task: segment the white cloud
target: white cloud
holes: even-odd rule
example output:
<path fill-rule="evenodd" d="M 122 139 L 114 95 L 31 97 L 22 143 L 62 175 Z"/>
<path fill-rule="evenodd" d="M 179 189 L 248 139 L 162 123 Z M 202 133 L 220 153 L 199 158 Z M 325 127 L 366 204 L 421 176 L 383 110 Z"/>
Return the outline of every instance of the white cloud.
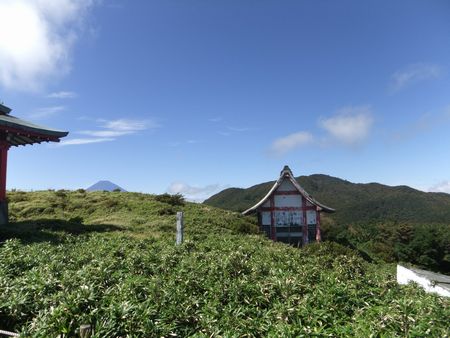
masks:
<path fill-rule="evenodd" d="M 311 133 L 304 131 L 300 131 L 275 140 L 270 148 L 270 152 L 275 155 L 282 155 L 296 148 L 312 143 L 314 139 Z"/>
<path fill-rule="evenodd" d="M 270 154 L 279 156 L 300 147 L 312 144 L 319 146 L 325 146 L 330 143 L 353 147 L 360 144 L 368 138 L 374 121 L 371 110 L 369 106 L 348 106 L 340 109 L 332 116 L 327 118 L 323 118 L 318 121 L 320 127 L 324 129 L 324 135 L 314 136 L 310 131 L 301 131 L 276 139 L 272 144 L 269 150 Z"/>
<path fill-rule="evenodd" d="M 74 145 L 81 145 L 86 144 L 99 143 L 113 141 L 116 139 L 112 138 L 76 138 L 74 139 L 70 139 L 64 140 L 57 144 L 57 145 L 61 146 Z"/>
<path fill-rule="evenodd" d="M 82 22 L 94 0 L 1 0 L 0 8 L 0 84 L 6 88 L 18 90 L 30 90 L 34 91 L 40 89 L 48 80 L 66 75 L 70 70 L 70 58 L 74 43 L 78 36 Z"/>
<path fill-rule="evenodd" d="M 346 145 L 354 146 L 360 144 L 369 136 L 374 120 L 369 106 L 350 106 L 339 109 L 334 116 L 320 120 L 319 125 L 328 132 L 332 138 Z"/>
<path fill-rule="evenodd" d="M 201 202 L 220 190 L 223 188 L 218 184 L 214 184 L 208 185 L 201 187 L 192 186 L 187 184 L 183 182 L 172 182 L 167 190 L 168 193 L 174 194 L 178 193 L 184 195 L 187 199 L 192 201 Z"/>
<path fill-rule="evenodd" d="M 49 107 L 46 107 L 40 108 L 36 110 L 32 113 L 30 115 L 31 118 L 38 119 L 42 119 L 50 117 L 55 115 L 65 110 L 67 108 L 64 106 L 53 106 Z"/>
<path fill-rule="evenodd" d="M 75 98 L 77 97 L 77 94 L 75 92 L 69 91 L 59 91 L 61 92 L 56 92 L 48 94 L 47 97 L 48 98 L 64 99 Z"/>
<path fill-rule="evenodd" d="M 144 130 L 159 128 L 159 124 L 151 120 L 139 120 L 125 119 L 109 120 L 101 119 L 96 121 L 101 124 L 102 129 L 96 130 L 83 130 L 76 133 L 91 136 L 91 138 L 80 138 L 64 142 L 64 145 L 69 144 L 83 144 L 113 141 L 122 136 L 134 134 Z"/>
<path fill-rule="evenodd" d="M 390 89 L 391 92 L 396 92 L 402 89 L 411 85 L 425 80 L 434 79 L 440 77 L 443 73 L 443 69 L 438 65 L 434 64 L 420 63 L 411 64 L 403 69 L 396 72 L 391 76 Z"/>
<path fill-rule="evenodd" d="M 107 130 L 99 130 L 95 131 L 89 130 L 85 130 L 87 131 L 80 131 L 79 134 L 90 135 L 88 136 L 99 137 L 117 137 L 127 135 L 133 133 L 132 131 L 127 131 Z"/>
<path fill-rule="evenodd" d="M 217 123 L 222 121 L 223 120 L 222 117 L 214 117 L 216 118 L 211 118 L 207 120 L 210 122 Z"/>
<path fill-rule="evenodd" d="M 450 194 L 450 181 L 443 181 L 429 188 L 429 191 L 432 192 L 441 192 Z"/>
<path fill-rule="evenodd" d="M 161 126 L 154 121 L 148 120 L 142 120 L 120 119 L 115 120 L 100 120 L 103 124 L 104 128 L 113 130 L 118 131 L 123 131 L 134 132 L 143 130 L 148 129 L 153 129 L 158 128 Z"/>

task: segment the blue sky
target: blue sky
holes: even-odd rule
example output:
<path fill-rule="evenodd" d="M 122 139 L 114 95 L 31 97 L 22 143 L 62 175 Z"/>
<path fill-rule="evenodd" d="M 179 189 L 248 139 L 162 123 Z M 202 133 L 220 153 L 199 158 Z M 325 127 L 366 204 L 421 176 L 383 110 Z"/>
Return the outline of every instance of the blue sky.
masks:
<path fill-rule="evenodd" d="M 8 189 L 84 188 L 101 179 L 111 180 L 128 190 L 152 193 L 179 192 L 198 201 L 229 186 L 246 187 L 276 178 L 284 164 L 289 164 L 295 175 L 322 173 L 356 182 L 378 182 L 390 185 L 407 185 L 426 191 L 450 191 L 450 1 L 236 1 L 164 0 L 159 1 L 89 0 L 0 0 L 0 100 L 13 109 L 13 115 L 44 125 L 71 132 L 61 143 L 12 148 L 9 153 Z"/>

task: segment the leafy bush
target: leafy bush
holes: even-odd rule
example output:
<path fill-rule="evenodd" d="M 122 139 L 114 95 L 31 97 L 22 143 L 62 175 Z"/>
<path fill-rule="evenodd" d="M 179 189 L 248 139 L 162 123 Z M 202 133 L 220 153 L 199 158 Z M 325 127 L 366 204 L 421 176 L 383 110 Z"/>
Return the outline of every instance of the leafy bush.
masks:
<path fill-rule="evenodd" d="M 110 209 L 114 209 L 118 208 L 120 204 L 119 201 L 112 199 L 105 199 L 102 203 L 105 208 Z"/>
<path fill-rule="evenodd" d="M 65 198 L 67 197 L 67 193 L 66 191 L 61 189 L 62 190 L 57 190 L 55 193 L 56 196 L 60 198 Z"/>
<path fill-rule="evenodd" d="M 42 243 L 25 246 L 16 240 L 8 240 L 0 249 L 0 283 L 3 291 L 0 295 L 0 327 L 21 331 L 24 336 L 56 336 L 61 333 L 73 337 L 82 323 L 93 324 L 96 337 L 115 336 L 189 336 L 201 333 L 206 336 L 340 336 L 344 335 L 367 336 L 406 336 L 413 333 L 417 336 L 444 336 L 448 333 L 447 320 L 450 313 L 446 299 L 426 294 L 416 287 L 399 287 L 388 271 L 372 266 L 347 249 L 334 244 L 312 245 L 303 250 L 268 242 L 260 237 L 231 235 L 221 236 L 213 235 L 196 242 L 188 241 L 177 248 L 171 240 L 147 241 L 119 235 L 110 236 L 93 235 L 86 237 L 70 238 L 62 246 Z"/>
<path fill-rule="evenodd" d="M 176 210 L 171 206 L 165 206 L 165 207 L 158 209 L 158 215 L 161 216 L 170 215 L 174 215 L 176 214 Z"/>
<path fill-rule="evenodd" d="M 155 198 L 158 202 L 165 203 L 174 206 L 183 206 L 185 205 L 185 201 L 183 196 L 180 194 L 173 194 L 173 195 L 166 193 L 163 194 L 154 196 L 156 197 Z"/>
<path fill-rule="evenodd" d="M 343 226 L 336 225 L 332 230 L 331 226 L 325 228 L 323 239 L 331 240 L 357 249 L 365 253 L 375 259 L 381 259 L 388 262 L 401 261 L 412 263 L 428 269 L 439 271 L 446 273 L 450 273 L 450 225 L 442 224 L 418 224 L 412 225 L 408 223 L 385 222 L 381 223 L 366 223 Z"/>
<path fill-rule="evenodd" d="M 13 203 L 27 201 L 28 197 L 28 195 L 26 192 L 20 191 L 14 191 L 14 193 L 12 194 L 8 194 L 7 198 L 8 200 L 8 201 Z"/>

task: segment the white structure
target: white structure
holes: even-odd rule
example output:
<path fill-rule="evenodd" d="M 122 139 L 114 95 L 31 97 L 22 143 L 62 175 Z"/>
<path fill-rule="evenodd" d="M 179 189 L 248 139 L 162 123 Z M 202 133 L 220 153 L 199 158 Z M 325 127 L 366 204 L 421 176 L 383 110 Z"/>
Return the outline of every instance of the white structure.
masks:
<path fill-rule="evenodd" d="M 414 282 L 421 286 L 427 292 L 432 293 L 436 293 L 441 296 L 450 297 L 450 276 L 448 276 L 414 268 L 406 268 L 400 265 L 397 265 L 397 282 L 404 285 L 409 283 Z"/>
<path fill-rule="evenodd" d="M 275 241 L 279 241 L 297 246 L 304 245 L 316 241 L 320 242 L 321 238 L 320 229 L 320 212 L 334 212 L 335 210 L 320 203 L 307 193 L 298 183 L 294 177 L 289 167 L 285 166 L 281 172 L 280 176 L 268 193 L 254 206 L 243 212 L 244 215 L 253 213 L 257 213 L 260 230 L 265 233 L 270 238 Z"/>

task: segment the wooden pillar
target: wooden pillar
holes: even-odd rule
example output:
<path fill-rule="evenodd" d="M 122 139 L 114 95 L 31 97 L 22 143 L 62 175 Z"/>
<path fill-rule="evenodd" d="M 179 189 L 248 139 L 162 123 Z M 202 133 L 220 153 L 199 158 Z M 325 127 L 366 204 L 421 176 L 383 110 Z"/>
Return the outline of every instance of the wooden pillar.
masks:
<path fill-rule="evenodd" d="M 6 198 L 6 189 L 7 167 L 7 157 L 9 145 L 6 141 L 0 141 L 0 224 L 8 224 L 8 208 Z"/>
<path fill-rule="evenodd" d="M 303 236 L 302 234 L 303 240 L 302 239 L 303 245 L 308 244 L 309 240 L 308 239 L 308 230 L 306 204 L 306 200 L 304 196 L 301 196 L 302 204 L 303 224 Z"/>
<path fill-rule="evenodd" d="M 316 242 L 321 242 L 321 237 L 320 220 L 320 211 L 317 210 L 316 213 L 317 211 L 317 215 L 316 219 L 317 221 L 316 230 Z"/>
<path fill-rule="evenodd" d="M 0 202 L 2 202 L 6 200 L 6 183 L 7 163 L 7 154 L 9 146 L 6 141 L 0 141 Z"/>
<path fill-rule="evenodd" d="M 176 244 L 179 245 L 183 243 L 184 231 L 184 221 L 183 212 L 177 212 L 176 217 L 177 222 L 176 223 L 176 230 L 177 228 L 176 237 Z"/>
<path fill-rule="evenodd" d="M 271 239 L 276 242 L 275 222 L 275 206 L 273 194 L 270 198 L 271 219 Z"/>

